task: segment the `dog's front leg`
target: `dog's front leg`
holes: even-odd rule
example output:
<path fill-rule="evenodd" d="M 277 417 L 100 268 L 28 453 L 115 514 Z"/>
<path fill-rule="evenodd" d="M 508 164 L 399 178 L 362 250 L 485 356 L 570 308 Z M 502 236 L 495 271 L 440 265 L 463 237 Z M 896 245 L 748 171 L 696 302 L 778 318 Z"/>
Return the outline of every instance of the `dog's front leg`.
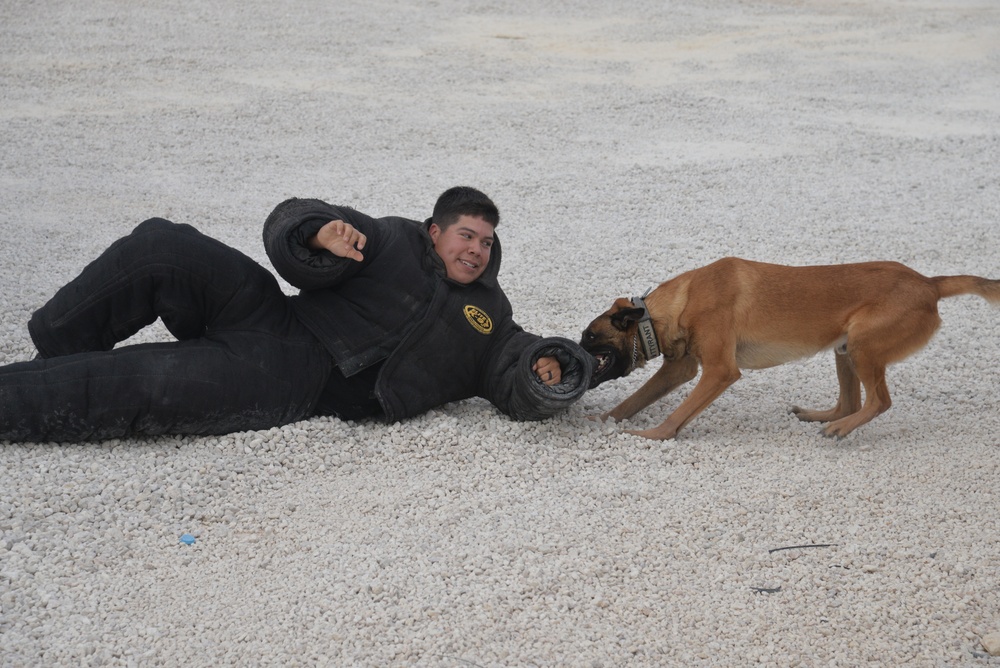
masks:
<path fill-rule="evenodd" d="M 678 360 L 665 360 L 659 370 L 634 393 L 613 409 L 601 416 L 602 421 L 609 418 L 618 421 L 630 418 L 639 412 L 678 387 L 694 378 L 698 371 L 698 360 L 690 355 L 684 355 Z"/>
<path fill-rule="evenodd" d="M 675 437 L 679 430 L 694 418 L 708 406 L 729 387 L 741 377 L 740 371 L 734 362 L 731 366 L 705 366 L 701 378 L 691 393 L 665 421 L 658 426 L 649 430 L 635 431 L 630 430 L 628 433 L 656 440 L 667 440 Z"/>

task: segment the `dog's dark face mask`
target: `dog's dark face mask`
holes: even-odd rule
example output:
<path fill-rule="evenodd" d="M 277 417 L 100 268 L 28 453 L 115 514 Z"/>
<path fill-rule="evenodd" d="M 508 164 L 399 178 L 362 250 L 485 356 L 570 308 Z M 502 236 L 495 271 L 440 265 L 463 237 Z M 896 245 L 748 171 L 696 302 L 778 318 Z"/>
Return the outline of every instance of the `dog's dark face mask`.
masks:
<path fill-rule="evenodd" d="M 643 313 L 643 309 L 631 308 L 618 310 L 614 308 L 595 319 L 583 333 L 580 343 L 582 348 L 596 359 L 590 385 L 591 390 L 606 381 L 629 375 L 634 367 L 632 348 L 636 334 L 636 323 Z"/>

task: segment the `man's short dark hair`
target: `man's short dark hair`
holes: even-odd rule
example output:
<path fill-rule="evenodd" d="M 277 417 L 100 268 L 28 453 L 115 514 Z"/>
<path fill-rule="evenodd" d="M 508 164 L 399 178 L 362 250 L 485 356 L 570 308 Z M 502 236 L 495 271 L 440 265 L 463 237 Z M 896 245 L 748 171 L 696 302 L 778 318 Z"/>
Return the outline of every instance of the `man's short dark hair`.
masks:
<path fill-rule="evenodd" d="M 499 213 L 497 207 L 489 197 L 477 189 L 466 186 L 456 186 L 445 191 L 438 199 L 434 207 L 432 221 L 444 230 L 456 222 L 460 216 L 465 215 L 480 218 L 495 228 L 499 223 Z"/>

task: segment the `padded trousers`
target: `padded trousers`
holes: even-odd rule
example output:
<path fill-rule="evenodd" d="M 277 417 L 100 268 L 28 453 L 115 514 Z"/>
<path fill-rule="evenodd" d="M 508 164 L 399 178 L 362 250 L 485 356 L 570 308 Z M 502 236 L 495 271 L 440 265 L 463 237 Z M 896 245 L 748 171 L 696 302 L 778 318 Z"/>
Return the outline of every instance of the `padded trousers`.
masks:
<path fill-rule="evenodd" d="M 154 217 L 138 225 L 132 233 L 114 243 L 33 315 L 27 327 L 40 355 L 34 360 L 0 367 L 0 440 L 64 442 L 165 434 L 219 434 L 276 427 L 311 416 L 334 367 L 330 354 L 295 317 L 290 302 L 271 273 L 248 256 L 187 226 Z M 127 339 L 159 318 L 177 341 L 127 344 Z"/>

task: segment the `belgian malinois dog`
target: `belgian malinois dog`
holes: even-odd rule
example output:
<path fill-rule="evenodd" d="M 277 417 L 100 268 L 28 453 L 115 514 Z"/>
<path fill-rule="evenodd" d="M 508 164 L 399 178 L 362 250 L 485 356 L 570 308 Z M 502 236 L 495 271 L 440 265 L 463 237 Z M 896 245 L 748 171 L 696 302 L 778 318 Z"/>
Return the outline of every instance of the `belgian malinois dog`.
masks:
<path fill-rule="evenodd" d="M 641 298 L 619 298 L 584 330 L 580 345 L 598 360 L 590 387 L 630 373 L 662 353 L 664 364 L 641 388 L 599 419 L 626 420 L 698 374 L 699 364 L 703 374 L 690 394 L 662 424 L 650 430 L 628 432 L 657 440 L 670 439 L 742 376 L 740 369 L 764 369 L 833 349 L 840 388 L 838 403 L 830 410 L 791 409 L 800 420 L 828 423 L 822 432 L 829 437 L 843 437 L 890 408 L 891 402 L 885 378 L 886 367 L 926 346 L 941 322 L 937 308 L 939 299 L 966 294 L 978 295 L 993 303 L 1000 303 L 1000 281 L 973 276 L 926 277 L 900 263 L 888 262 L 796 267 L 761 263 L 728 257 L 671 278 Z"/>

